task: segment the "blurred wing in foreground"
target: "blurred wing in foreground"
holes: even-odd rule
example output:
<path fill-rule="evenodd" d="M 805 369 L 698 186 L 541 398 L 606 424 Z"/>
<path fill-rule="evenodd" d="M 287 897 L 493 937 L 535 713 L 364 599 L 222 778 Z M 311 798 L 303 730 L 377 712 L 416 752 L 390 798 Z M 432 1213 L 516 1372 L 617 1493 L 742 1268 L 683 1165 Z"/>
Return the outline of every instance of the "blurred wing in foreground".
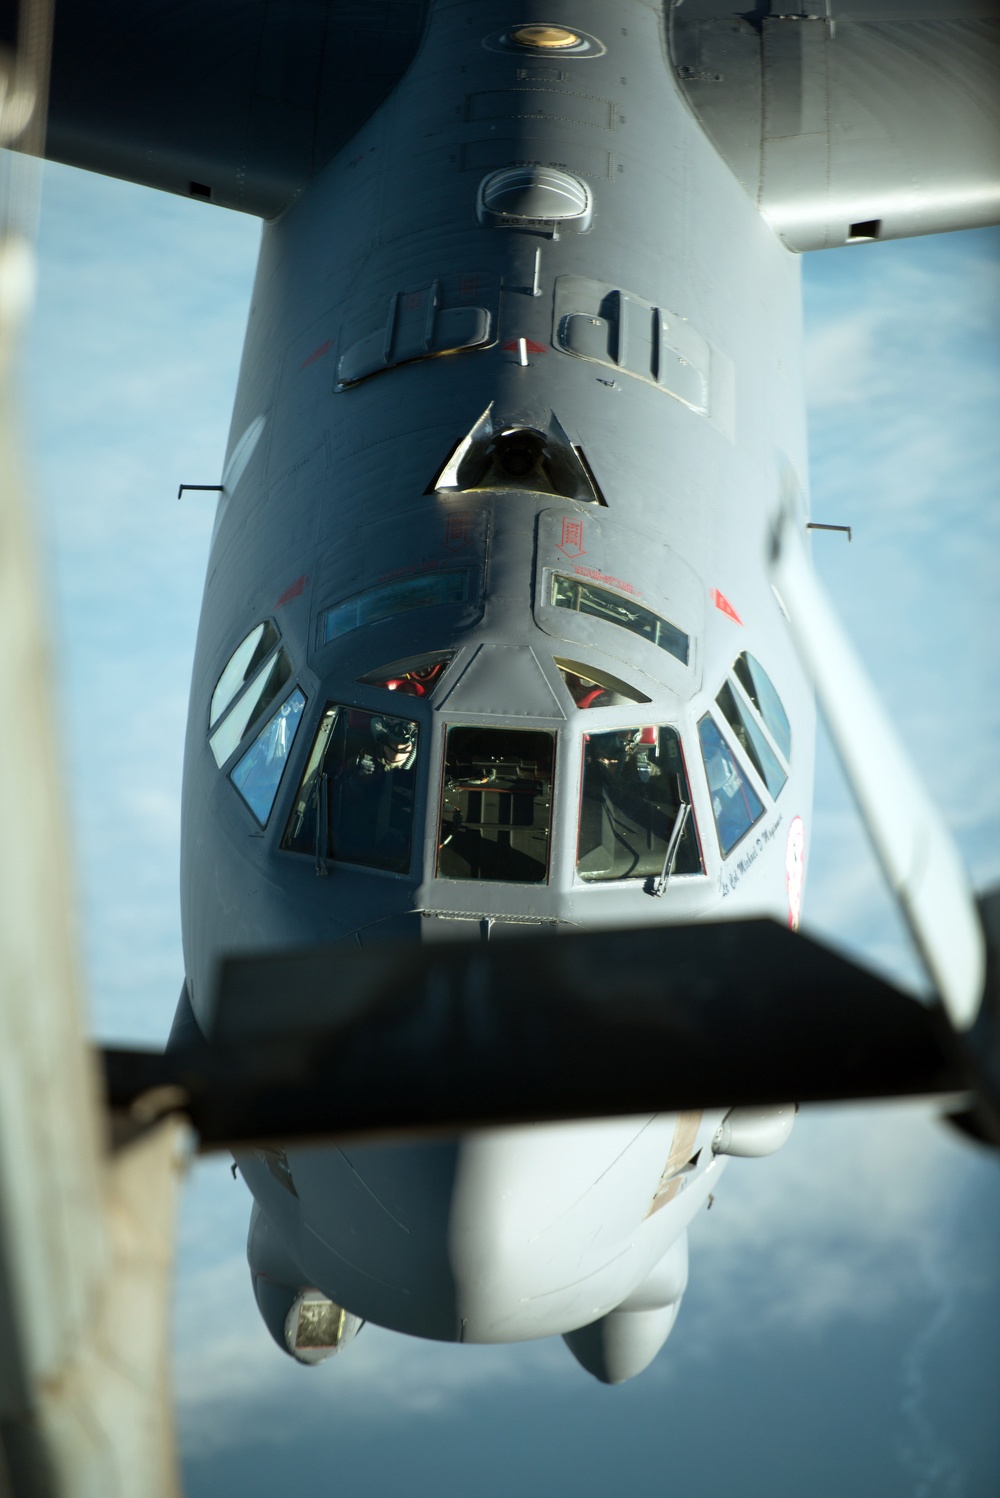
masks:
<path fill-rule="evenodd" d="M 37 165 L 5 152 L 0 160 L 0 615 L 6 649 L 6 683 L 17 705 L 16 729 L 0 735 L 0 825 L 3 829 L 3 897 L 0 901 L 0 1492 L 19 1498 L 66 1498 L 83 1492 L 168 1498 L 177 1492 L 165 1358 L 179 1119 L 165 1120 L 127 1148 L 109 1155 L 96 1070 L 85 1037 L 72 909 L 68 824 L 59 782 L 41 599 L 17 430 L 13 369 L 18 333 L 31 301 L 34 262 L 31 241 Z M 47 43 L 46 8 L 22 6 L 20 36 L 0 38 L 0 140 L 41 141 Z"/>
<path fill-rule="evenodd" d="M 232 959 L 223 966 L 212 1043 L 166 1053 L 106 1052 L 105 1061 L 111 1106 L 148 1115 L 157 1108 L 184 1107 L 198 1130 L 203 1149 L 263 1139 L 435 1129 L 455 1131 L 486 1124 L 709 1107 L 955 1092 L 969 1080 L 940 1014 L 813 941 L 765 920 L 525 937 L 500 942 L 318 951 Z"/>

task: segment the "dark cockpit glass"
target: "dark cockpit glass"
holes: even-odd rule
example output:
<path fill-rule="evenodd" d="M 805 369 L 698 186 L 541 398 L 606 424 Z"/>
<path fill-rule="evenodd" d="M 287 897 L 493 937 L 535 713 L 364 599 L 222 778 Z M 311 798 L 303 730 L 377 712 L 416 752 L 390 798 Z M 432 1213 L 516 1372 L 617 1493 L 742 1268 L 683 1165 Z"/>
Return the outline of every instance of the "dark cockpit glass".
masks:
<path fill-rule="evenodd" d="M 298 728 L 306 701 L 302 692 L 296 687 L 260 731 L 254 741 L 230 772 L 231 781 L 262 826 L 267 823 Z"/>
<path fill-rule="evenodd" d="M 409 869 L 419 725 L 407 718 L 361 710 L 337 704 L 326 705 L 282 843 L 283 849 L 315 856 L 319 872 L 332 860 L 399 872 Z"/>
<path fill-rule="evenodd" d="M 763 804 L 739 768 L 736 755 L 730 748 L 712 717 L 707 714 L 699 721 L 698 727 L 721 851 L 725 857 L 763 813 Z"/>
<path fill-rule="evenodd" d="M 599 618 L 617 625 L 651 642 L 686 665 L 689 657 L 689 636 L 677 627 L 637 602 L 609 589 L 559 574 L 552 574 L 550 602 L 553 607 L 566 609 Z"/>
<path fill-rule="evenodd" d="M 566 659 L 554 658 L 563 680 L 577 708 L 585 710 L 593 708 L 616 706 L 629 702 L 648 703 L 650 698 L 620 679 L 593 666 Z"/>
<path fill-rule="evenodd" d="M 437 872 L 442 878 L 542 884 L 547 876 L 552 810 L 552 788 L 555 737 L 552 732 L 474 727 L 451 727 L 447 733 Z"/>
<path fill-rule="evenodd" d="M 287 652 L 282 647 L 256 674 L 231 709 L 222 718 L 211 734 L 210 746 L 218 766 L 222 766 L 238 746 L 251 726 L 278 698 L 292 675 L 292 664 Z"/>
<path fill-rule="evenodd" d="M 771 797 L 776 799 L 787 780 L 787 775 L 750 710 L 739 697 L 727 680 L 718 694 L 717 703 L 740 746 L 764 783 Z"/>
<path fill-rule="evenodd" d="M 751 654 L 744 652 L 735 660 L 733 672 L 751 702 L 761 717 L 786 761 L 790 761 L 791 739 L 791 730 L 788 718 L 780 698 L 769 677 L 760 664 Z"/>
<path fill-rule="evenodd" d="M 582 880 L 606 881 L 662 875 L 671 837 L 682 804 L 690 806 L 690 795 L 678 733 L 671 727 L 633 727 L 584 737 L 583 778 L 577 870 Z M 704 871 L 693 816 L 688 811 L 673 863 L 674 874 L 697 874 Z"/>
<path fill-rule="evenodd" d="M 214 691 L 209 712 L 209 726 L 213 728 L 224 711 L 255 673 L 277 643 L 279 638 L 277 630 L 271 620 L 260 622 L 244 639 L 233 654 L 221 675 Z"/>
<path fill-rule="evenodd" d="M 449 651 L 417 657 L 411 657 L 379 668 L 359 678 L 361 684 L 370 685 L 414 697 L 426 697 L 431 695 L 454 656 L 455 652 Z"/>
<path fill-rule="evenodd" d="M 461 568 L 402 578 L 368 590 L 321 612 L 318 620 L 317 645 L 322 646 L 357 629 L 418 608 L 463 604 L 472 599 L 475 591 L 472 568 Z"/>

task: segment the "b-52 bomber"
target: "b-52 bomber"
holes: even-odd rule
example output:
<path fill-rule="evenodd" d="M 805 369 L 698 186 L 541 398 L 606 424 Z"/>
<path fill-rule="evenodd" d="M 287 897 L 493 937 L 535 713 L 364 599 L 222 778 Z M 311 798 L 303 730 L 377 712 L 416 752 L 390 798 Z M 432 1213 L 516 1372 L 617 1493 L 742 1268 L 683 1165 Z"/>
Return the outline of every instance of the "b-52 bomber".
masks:
<path fill-rule="evenodd" d="M 458 951 L 483 993 L 501 972 L 501 999 L 467 1014 L 485 1050 L 502 1004 L 518 1014 L 517 1066 L 530 1075 L 536 1035 L 526 1001 L 568 983 L 599 1004 L 646 983 L 660 961 L 696 991 L 716 952 L 734 952 L 731 989 L 752 966 L 738 935 L 766 919 L 786 929 L 746 981 L 778 984 L 800 918 L 811 835 L 816 688 L 946 1013 L 959 1033 L 978 1037 L 987 943 L 948 844 L 909 779 L 812 580 L 804 550 L 809 522 L 799 256 L 807 251 L 996 222 L 1000 197 L 996 15 L 983 0 L 762 0 L 740 9 L 717 0 L 556 0 L 533 8 L 499 0 L 235 0 L 227 5 L 59 0 L 46 155 L 262 217 L 261 249 L 211 549 L 194 667 L 185 757 L 181 878 L 185 979 L 170 1045 L 180 1053 L 218 1032 L 221 959 L 231 957 L 225 1014 L 280 1034 L 306 983 L 368 961 L 398 975 Z M 469 1343 L 559 1336 L 592 1375 L 616 1383 L 648 1366 L 671 1330 L 688 1280 L 686 1233 L 732 1156 L 766 1155 L 785 1142 L 800 1098 L 734 1107 L 692 1083 L 678 1110 L 515 1124 L 412 1144 L 247 1143 L 236 1158 L 254 1198 L 247 1251 L 258 1308 L 278 1345 L 304 1363 L 344 1348 L 366 1319 L 408 1335 Z M 425 1062 L 417 1043 L 400 1052 L 400 1089 Z M 392 1099 L 371 1099 L 373 1129 Z M 522 1116 L 511 1070 L 509 1117 Z"/>

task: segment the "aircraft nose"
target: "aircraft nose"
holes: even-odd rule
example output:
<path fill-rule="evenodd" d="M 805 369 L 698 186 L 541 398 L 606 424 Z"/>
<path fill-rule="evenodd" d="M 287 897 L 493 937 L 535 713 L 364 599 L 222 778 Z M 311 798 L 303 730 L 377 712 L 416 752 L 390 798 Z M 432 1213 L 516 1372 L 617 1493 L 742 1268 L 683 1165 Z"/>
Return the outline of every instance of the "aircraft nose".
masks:
<path fill-rule="evenodd" d="M 630 1118 L 563 1125 L 544 1125 L 484 1132 L 462 1141 L 450 1211 L 448 1243 L 463 1341 L 499 1342 L 554 1335 L 597 1318 L 623 1300 L 635 1283 L 644 1249 L 633 1250 L 664 1156 L 670 1129 L 656 1120 Z"/>
<path fill-rule="evenodd" d="M 401 1147 L 364 1146 L 296 1152 L 292 1167 L 301 1206 L 299 1260 L 325 1292 L 360 1315 L 394 1329 L 437 1339 L 495 1342 L 553 1335 L 591 1320 L 619 1303 L 646 1271 L 642 1264 L 652 1249 L 634 1244 L 668 1147 L 673 1121 L 643 1118 L 484 1131 L 454 1142 Z"/>
<path fill-rule="evenodd" d="M 461 1328 L 454 1281 L 448 1251 L 447 1232 L 460 1146 L 451 1141 L 407 1146 L 357 1145 L 296 1151 L 289 1158 L 298 1199 L 296 1257 L 315 1284 L 355 1314 L 391 1329 L 437 1340 L 460 1340 Z"/>

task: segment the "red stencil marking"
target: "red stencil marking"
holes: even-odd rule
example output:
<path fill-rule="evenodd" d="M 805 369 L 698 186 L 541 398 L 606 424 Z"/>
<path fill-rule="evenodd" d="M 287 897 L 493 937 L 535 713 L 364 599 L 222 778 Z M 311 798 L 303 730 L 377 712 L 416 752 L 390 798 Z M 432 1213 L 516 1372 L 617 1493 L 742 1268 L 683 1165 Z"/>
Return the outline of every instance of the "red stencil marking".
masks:
<path fill-rule="evenodd" d="M 557 547 L 569 557 L 579 556 L 586 553 L 583 544 L 584 521 L 563 517 L 561 539 Z"/>
<path fill-rule="evenodd" d="M 525 339 L 524 341 L 526 352 L 536 354 L 544 354 L 548 352 L 547 348 L 530 339 Z M 504 351 L 518 353 L 519 351 L 519 339 L 515 338 L 504 343 L 502 347 Z"/>
<path fill-rule="evenodd" d="M 738 624 L 742 626 L 743 622 L 740 617 L 726 597 L 717 589 L 712 589 L 710 594 L 711 600 L 715 606 L 719 610 Z"/>
<path fill-rule="evenodd" d="M 309 575 L 302 575 L 293 582 L 278 599 L 275 608 L 279 608 L 301 595 L 310 580 Z"/>
<path fill-rule="evenodd" d="M 334 340 L 328 339 L 320 345 L 305 359 L 300 368 L 303 369 L 325 356 L 333 346 Z"/>
<path fill-rule="evenodd" d="M 575 574 L 589 578 L 599 583 L 609 583 L 620 591 L 641 598 L 641 592 L 632 584 L 613 575 L 603 573 L 598 569 L 577 564 L 573 569 Z"/>
<path fill-rule="evenodd" d="M 466 547 L 471 539 L 471 527 L 470 516 L 465 513 L 448 517 L 445 523 L 445 546 L 450 550 L 457 550 Z"/>

